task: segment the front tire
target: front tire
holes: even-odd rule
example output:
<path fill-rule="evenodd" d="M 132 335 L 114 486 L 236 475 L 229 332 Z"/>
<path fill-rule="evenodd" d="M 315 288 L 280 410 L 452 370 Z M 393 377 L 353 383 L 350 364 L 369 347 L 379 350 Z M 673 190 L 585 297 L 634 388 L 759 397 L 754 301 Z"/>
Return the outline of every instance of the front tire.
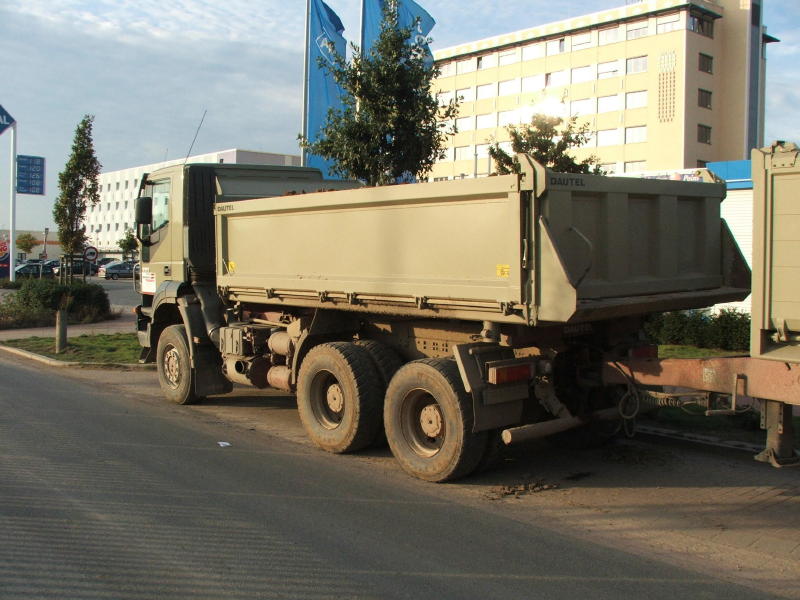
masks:
<path fill-rule="evenodd" d="M 382 400 L 380 378 L 366 350 L 352 343 L 334 342 L 319 345 L 311 349 L 303 361 L 298 378 L 297 391 L 297 404 L 300 418 L 308 435 L 315 444 L 324 450 L 335 453 L 352 452 L 366 447 L 373 443 L 377 436 L 381 425 L 380 412 Z"/>
<path fill-rule="evenodd" d="M 115 273 L 111 275 L 111 279 L 116 280 L 120 279 L 119 278 L 119 275 Z"/>
<path fill-rule="evenodd" d="M 397 372 L 387 390 L 384 408 L 384 421 L 387 439 L 393 454 L 405 471 L 413 476 L 427 481 L 440 482 L 457 479 L 473 472 L 483 456 L 487 446 L 486 432 L 472 433 L 473 418 L 471 401 L 463 388 L 455 361 L 447 359 L 425 359 L 408 363 Z"/>
<path fill-rule="evenodd" d="M 173 403 L 184 405 L 197 403 L 201 398 L 194 393 L 194 373 L 191 367 L 187 336 L 184 325 L 171 325 L 163 330 L 158 342 L 156 359 L 157 363 L 159 383 L 165 397 Z"/>

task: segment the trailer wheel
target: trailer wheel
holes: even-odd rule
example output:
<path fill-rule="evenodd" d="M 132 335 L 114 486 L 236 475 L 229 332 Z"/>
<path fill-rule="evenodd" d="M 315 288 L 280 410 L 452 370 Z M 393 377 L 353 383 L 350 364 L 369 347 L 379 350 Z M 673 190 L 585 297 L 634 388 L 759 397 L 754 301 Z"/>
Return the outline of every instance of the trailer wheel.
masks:
<path fill-rule="evenodd" d="M 472 433 L 473 418 L 471 402 L 463 388 L 455 361 L 447 359 L 423 359 L 406 364 L 396 373 L 387 390 L 384 411 L 384 420 L 387 439 L 393 454 L 406 472 L 421 479 L 438 482 L 456 479 L 470 474 L 477 466 L 487 447 L 486 432 Z"/>
<path fill-rule="evenodd" d="M 319 345 L 311 349 L 303 361 L 298 378 L 297 393 L 298 411 L 306 432 L 315 444 L 327 451 L 335 453 L 353 452 L 370 445 L 375 439 L 380 427 L 380 412 L 382 397 L 379 376 L 366 350 L 352 343 L 334 342 Z"/>
<path fill-rule="evenodd" d="M 167 399 L 177 404 L 193 404 L 202 399 L 194 394 L 194 374 L 192 370 L 186 333 L 184 325 L 172 325 L 165 328 L 159 338 L 157 349 L 157 363 L 159 383 L 163 393 Z"/>

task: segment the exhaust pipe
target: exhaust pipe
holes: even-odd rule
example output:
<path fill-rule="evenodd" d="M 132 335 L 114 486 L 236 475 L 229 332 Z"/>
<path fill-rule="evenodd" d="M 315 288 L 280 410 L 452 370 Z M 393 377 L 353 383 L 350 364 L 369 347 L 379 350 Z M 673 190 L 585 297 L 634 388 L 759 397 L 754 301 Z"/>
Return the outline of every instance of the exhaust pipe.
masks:
<path fill-rule="evenodd" d="M 508 445 L 524 441 L 542 438 L 587 424 L 593 421 L 604 420 L 613 420 L 622 418 L 618 406 L 593 412 L 588 415 L 562 418 L 502 430 L 501 436 L 504 443 Z"/>

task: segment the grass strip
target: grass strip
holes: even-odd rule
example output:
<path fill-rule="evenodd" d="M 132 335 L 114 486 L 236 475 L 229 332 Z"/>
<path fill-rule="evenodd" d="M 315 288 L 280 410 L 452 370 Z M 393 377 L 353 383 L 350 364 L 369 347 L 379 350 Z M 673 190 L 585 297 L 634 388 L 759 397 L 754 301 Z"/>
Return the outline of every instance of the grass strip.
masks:
<path fill-rule="evenodd" d="M 8 340 L 2 343 L 9 346 L 67 362 L 137 364 L 141 348 L 135 334 L 127 333 L 83 335 L 68 338 L 68 346 L 62 354 L 55 354 L 55 339 L 51 337 L 34 337 Z"/>
<path fill-rule="evenodd" d="M 684 345 L 659 345 L 659 358 L 663 359 L 670 358 L 703 358 L 724 357 L 739 356 L 746 355 L 748 352 L 736 351 L 730 351 L 708 348 L 702 348 L 694 346 Z"/>

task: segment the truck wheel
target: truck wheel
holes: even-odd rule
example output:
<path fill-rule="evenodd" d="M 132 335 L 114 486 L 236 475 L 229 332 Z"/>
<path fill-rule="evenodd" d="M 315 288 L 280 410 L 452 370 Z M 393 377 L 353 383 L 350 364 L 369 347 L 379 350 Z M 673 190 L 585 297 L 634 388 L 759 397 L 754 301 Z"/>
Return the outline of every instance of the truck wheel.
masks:
<path fill-rule="evenodd" d="M 386 440 L 383 423 L 383 404 L 386 390 L 393 376 L 400 368 L 404 364 L 399 355 L 391 348 L 386 345 L 373 340 L 360 340 L 354 343 L 366 350 L 370 357 L 380 377 L 381 381 L 380 398 L 381 398 L 379 411 L 380 419 L 379 430 L 373 445 L 375 447 L 386 447 Z"/>
<path fill-rule="evenodd" d="M 423 359 L 406 364 L 396 373 L 387 390 L 384 409 L 384 420 L 387 439 L 393 454 L 405 471 L 414 476 L 429 481 L 440 482 L 464 477 L 474 470 L 482 458 L 487 446 L 486 432 L 472 433 L 473 419 L 471 401 L 464 390 L 454 361 L 447 359 Z"/>
<path fill-rule="evenodd" d="M 201 400 L 194 392 L 194 376 L 191 366 L 187 338 L 184 325 L 171 325 L 163 330 L 158 342 L 156 359 L 160 386 L 165 397 L 176 404 L 193 404 Z"/>
<path fill-rule="evenodd" d="M 382 399 L 380 379 L 366 350 L 352 343 L 334 342 L 319 345 L 311 349 L 303 361 L 298 378 L 297 391 L 297 400 L 299 415 L 307 433 L 314 443 L 326 451 L 337 453 L 353 452 L 370 445 L 375 439 L 380 427 L 380 411 Z"/>

